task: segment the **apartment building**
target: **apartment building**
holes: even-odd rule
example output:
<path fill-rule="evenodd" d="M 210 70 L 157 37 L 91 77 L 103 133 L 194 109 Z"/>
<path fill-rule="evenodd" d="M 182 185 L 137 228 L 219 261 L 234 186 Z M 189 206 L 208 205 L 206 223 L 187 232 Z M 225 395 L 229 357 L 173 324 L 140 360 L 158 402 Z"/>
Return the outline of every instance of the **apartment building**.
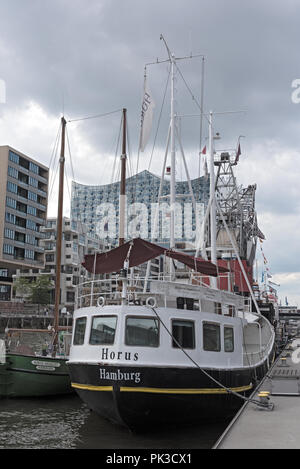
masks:
<path fill-rule="evenodd" d="M 93 254 L 102 251 L 104 248 L 103 244 L 95 238 L 87 234 L 87 228 L 79 222 L 73 221 L 64 216 L 63 221 L 61 268 L 60 303 L 60 308 L 66 307 L 68 311 L 73 311 L 75 299 L 75 293 L 77 285 L 90 277 L 90 275 L 81 265 L 85 254 Z M 56 269 L 56 238 L 57 222 L 56 218 L 48 218 L 45 226 L 42 230 L 43 234 L 43 238 L 41 244 L 45 252 L 45 267 L 41 269 L 31 268 L 23 268 L 17 271 L 15 278 L 22 276 L 26 278 L 35 279 L 37 275 L 48 275 L 52 281 L 53 285 L 50 298 L 50 303 L 54 305 L 55 293 Z M 16 298 L 18 298 L 18 292 L 16 292 Z"/>
<path fill-rule="evenodd" d="M 7 145 L 0 147 L 0 300 L 10 300 L 12 292 L 12 277 L 16 269 L 25 268 L 38 269 L 44 267 L 44 249 L 40 243 L 43 236 L 42 229 L 46 222 L 48 191 L 48 168 L 29 157 Z"/>

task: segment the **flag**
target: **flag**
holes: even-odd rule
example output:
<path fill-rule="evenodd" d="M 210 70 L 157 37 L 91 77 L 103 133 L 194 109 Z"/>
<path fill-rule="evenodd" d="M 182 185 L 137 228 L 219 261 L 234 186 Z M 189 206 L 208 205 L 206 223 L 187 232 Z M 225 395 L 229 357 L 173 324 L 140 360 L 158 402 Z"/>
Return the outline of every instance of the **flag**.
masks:
<path fill-rule="evenodd" d="M 278 284 L 272 281 L 269 281 L 269 284 L 274 285 L 280 287 L 280 284 Z"/>
<path fill-rule="evenodd" d="M 152 125 L 153 111 L 155 104 L 145 78 L 144 93 L 142 105 L 141 116 L 141 122 L 140 139 L 139 150 L 144 151 L 146 145 L 150 135 Z"/>
<path fill-rule="evenodd" d="M 241 154 L 240 144 L 239 143 L 238 149 L 236 155 L 235 162 L 236 164 L 239 160 L 239 157 Z"/>
<path fill-rule="evenodd" d="M 206 146 L 204 146 L 204 148 L 202 150 L 201 154 L 207 155 L 206 154 Z"/>

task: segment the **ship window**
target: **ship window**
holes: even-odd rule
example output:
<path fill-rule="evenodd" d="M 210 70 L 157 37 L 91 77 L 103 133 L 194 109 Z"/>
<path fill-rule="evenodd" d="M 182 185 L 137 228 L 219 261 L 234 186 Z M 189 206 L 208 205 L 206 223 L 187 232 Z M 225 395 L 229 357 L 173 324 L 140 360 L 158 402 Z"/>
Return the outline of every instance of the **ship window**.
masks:
<path fill-rule="evenodd" d="M 220 351 L 220 326 L 219 324 L 209 323 L 203 323 L 203 349 L 207 351 Z"/>
<path fill-rule="evenodd" d="M 93 318 L 90 339 L 90 345 L 109 344 L 113 344 L 114 342 L 115 333 L 117 320 L 117 316 L 94 316 Z"/>
<path fill-rule="evenodd" d="M 172 336 L 173 334 L 172 346 L 179 349 L 179 345 L 184 348 L 192 349 L 195 348 L 195 339 L 194 326 L 194 322 L 185 320 L 172 320 Z"/>
<path fill-rule="evenodd" d="M 158 319 L 149 317 L 127 317 L 126 322 L 126 330 L 125 341 L 126 345 L 142 346 L 157 347 L 159 346 L 159 324 Z"/>
<path fill-rule="evenodd" d="M 234 350 L 234 331 L 232 327 L 226 327 L 225 325 L 224 330 L 224 348 L 225 352 L 233 352 Z"/>
<path fill-rule="evenodd" d="M 85 333 L 86 325 L 86 317 L 83 317 L 76 319 L 75 330 L 74 334 L 73 345 L 82 345 L 84 342 Z"/>

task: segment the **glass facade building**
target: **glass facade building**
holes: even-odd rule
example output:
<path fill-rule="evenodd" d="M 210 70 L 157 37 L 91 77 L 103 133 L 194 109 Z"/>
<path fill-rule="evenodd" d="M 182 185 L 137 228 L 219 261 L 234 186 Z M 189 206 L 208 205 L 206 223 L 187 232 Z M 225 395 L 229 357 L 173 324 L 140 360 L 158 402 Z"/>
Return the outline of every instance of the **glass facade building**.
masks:
<path fill-rule="evenodd" d="M 127 239 L 140 236 L 145 239 L 158 241 L 166 244 L 169 240 L 170 214 L 169 196 L 170 192 L 170 181 L 167 175 L 163 182 L 159 207 L 159 212 L 157 208 L 161 178 L 146 170 L 126 179 L 127 217 L 125 225 L 128 230 L 126 235 Z M 71 209 L 71 220 L 78 220 L 87 226 L 89 234 L 100 238 L 114 245 L 118 240 L 119 216 L 119 198 L 120 182 L 97 186 L 83 185 L 73 181 L 72 186 Z M 209 178 L 201 177 L 190 181 L 196 204 L 196 212 L 193 207 L 188 181 L 176 181 L 175 234 L 176 242 L 191 241 L 195 238 L 195 232 L 202 220 L 209 198 Z"/>

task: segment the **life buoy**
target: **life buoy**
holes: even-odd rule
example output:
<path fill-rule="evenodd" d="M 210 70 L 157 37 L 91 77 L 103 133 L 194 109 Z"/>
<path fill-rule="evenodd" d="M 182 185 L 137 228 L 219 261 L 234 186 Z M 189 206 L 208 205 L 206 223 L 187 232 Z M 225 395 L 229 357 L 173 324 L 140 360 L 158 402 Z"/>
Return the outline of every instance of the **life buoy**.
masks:
<path fill-rule="evenodd" d="M 156 307 L 157 303 L 155 298 L 153 297 L 148 297 L 146 300 L 146 305 L 150 307 Z"/>
<path fill-rule="evenodd" d="M 97 306 L 100 307 L 105 305 L 105 298 L 102 296 L 100 296 L 97 300 Z"/>

